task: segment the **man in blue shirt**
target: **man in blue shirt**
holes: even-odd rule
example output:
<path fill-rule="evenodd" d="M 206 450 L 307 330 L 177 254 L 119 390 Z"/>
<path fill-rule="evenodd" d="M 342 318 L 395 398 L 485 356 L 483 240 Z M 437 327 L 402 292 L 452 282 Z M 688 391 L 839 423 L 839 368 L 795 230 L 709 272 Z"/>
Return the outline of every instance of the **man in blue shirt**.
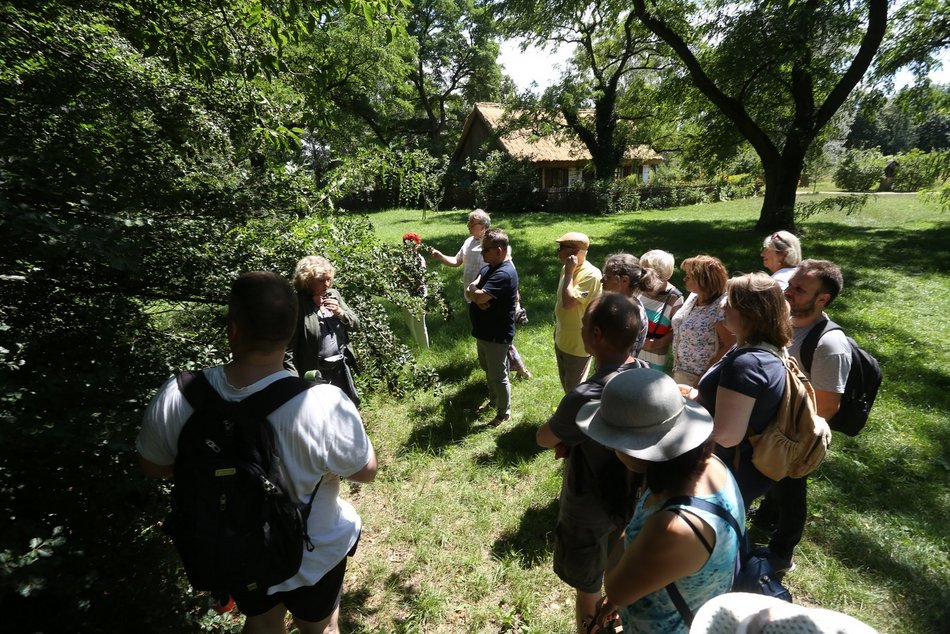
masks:
<path fill-rule="evenodd" d="M 497 415 L 487 424 L 494 427 L 511 419 L 511 395 L 507 351 L 513 339 L 515 327 L 515 307 L 519 284 L 516 270 L 507 257 L 509 245 L 508 236 L 499 229 L 489 229 L 484 234 L 481 243 L 482 257 L 485 262 L 477 277 L 466 289 L 473 335 L 476 339 L 479 363 L 485 372 Z"/>

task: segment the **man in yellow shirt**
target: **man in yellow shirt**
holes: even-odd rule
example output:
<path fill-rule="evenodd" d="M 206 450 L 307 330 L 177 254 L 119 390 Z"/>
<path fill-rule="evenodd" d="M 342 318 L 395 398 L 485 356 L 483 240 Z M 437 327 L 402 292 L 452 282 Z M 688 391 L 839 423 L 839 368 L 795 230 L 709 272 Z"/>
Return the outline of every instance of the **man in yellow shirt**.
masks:
<path fill-rule="evenodd" d="M 565 395 L 587 378 L 591 358 L 585 350 L 581 334 L 582 318 L 589 304 L 602 293 L 602 275 L 599 269 L 587 261 L 586 257 L 590 242 L 587 235 L 577 232 L 568 232 L 557 239 L 557 254 L 563 265 L 558 288 L 555 310 L 555 351 L 559 375 Z"/>

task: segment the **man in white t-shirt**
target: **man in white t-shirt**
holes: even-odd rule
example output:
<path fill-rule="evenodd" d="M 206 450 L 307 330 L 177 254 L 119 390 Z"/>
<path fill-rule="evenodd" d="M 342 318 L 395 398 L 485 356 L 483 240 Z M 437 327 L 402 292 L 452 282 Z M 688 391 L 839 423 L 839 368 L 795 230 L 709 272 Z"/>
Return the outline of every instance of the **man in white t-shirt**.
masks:
<path fill-rule="evenodd" d="M 230 592 L 242 613 L 247 617 L 244 632 L 267 633 L 285 632 L 284 619 L 289 609 L 301 634 L 321 634 L 327 627 L 336 632 L 347 555 L 353 553 L 361 531 L 361 520 L 351 505 L 339 499 L 340 477 L 356 482 L 373 481 L 377 467 L 375 453 L 355 406 L 336 386 L 320 384 L 293 397 L 269 415 L 291 496 L 299 503 L 305 502 L 320 481 L 308 522 L 308 533 L 314 549 L 305 549 L 299 572 L 279 584 L 252 592 Z M 226 401 L 240 401 L 290 374 L 283 369 L 284 352 L 294 330 L 298 310 L 295 293 L 287 281 L 271 272 L 254 272 L 242 274 L 233 284 L 229 299 L 227 332 L 233 358 L 229 363 L 203 371 L 214 390 Z M 166 382 L 148 405 L 136 444 L 144 474 L 156 478 L 172 478 L 179 434 L 194 410 L 180 391 L 175 377 Z"/>
<path fill-rule="evenodd" d="M 463 243 L 455 257 L 450 257 L 435 249 L 430 252 L 430 257 L 444 265 L 452 267 L 463 266 L 463 294 L 467 304 L 471 301 L 464 293 L 465 289 L 477 278 L 480 270 L 484 264 L 481 255 L 481 240 L 486 230 L 490 227 L 491 221 L 489 215 L 481 209 L 476 209 L 469 214 L 467 225 L 470 235 Z"/>
<path fill-rule="evenodd" d="M 851 367 L 851 351 L 845 333 L 840 330 L 832 330 L 821 336 L 814 351 L 810 368 L 806 368 L 801 356 L 802 344 L 812 329 L 821 326 L 828 317 L 823 311 L 837 296 L 843 287 L 843 277 L 839 268 L 828 260 L 804 260 L 798 266 L 785 291 L 785 296 L 789 305 L 793 328 L 793 339 L 788 350 L 812 382 L 816 396 L 818 414 L 828 420 L 838 411 Z M 776 523 L 769 545 L 776 573 L 791 570 L 793 551 L 802 538 L 807 514 L 807 478 L 786 478 L 775 484 L 756 513 L 755 525 Z"/>

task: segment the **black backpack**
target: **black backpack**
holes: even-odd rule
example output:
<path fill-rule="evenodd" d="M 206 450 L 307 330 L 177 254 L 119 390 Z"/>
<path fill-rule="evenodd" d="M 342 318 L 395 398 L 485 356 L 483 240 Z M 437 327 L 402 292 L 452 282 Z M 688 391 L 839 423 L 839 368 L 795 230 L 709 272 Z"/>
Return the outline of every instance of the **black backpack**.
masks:
<path fill-rule="evenodd" d="M 847 337 L 851 353 L 851 367 L 846 383 L 845 391 L 842 395 L 839 410 L 828 421 L 830 428 L 850 436 L 856 436 L 865 426 L 882 381 L 882 374 L 878 361 L 858 345 L 853 338 Z M 804 370 L 810 374 L 814 353 L 821 337 L 826 333 L 835 330 L 843 330 L 839 325 L 827 318 L 815 324 L 802 343 L 800 356 Z"/>
<path fill-rule="evenodd" d="M 228 402 L 221 398 L 201 372 L 184 372 L 177 377 L 179 389 L 195 411 L 185 424 L 179 436 L 170 512 L 163 526 L 180 555 L 189 581 L 194 589 L 225 593 L 263 589 L 281 582 L 297 573 L 302 561 L 304 547 L 314 549 L 307 533 L 307 521 L 319 481 L 307 504 L 296 504 L 289 495 L 280 467 L 274 432 L 266 416 L 292 398 L 317 383 L 294 377 L 283 378 L 239 402 Z"/>

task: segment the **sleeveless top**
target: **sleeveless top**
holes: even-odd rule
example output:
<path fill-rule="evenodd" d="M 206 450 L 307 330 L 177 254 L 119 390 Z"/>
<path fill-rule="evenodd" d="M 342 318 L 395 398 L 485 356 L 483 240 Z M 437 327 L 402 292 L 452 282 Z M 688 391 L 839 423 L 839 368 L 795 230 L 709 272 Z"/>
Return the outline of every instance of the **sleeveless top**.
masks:
<path fill-rule="evenodd" d="M 731 590 L 739 548 L 738 537 L 726 521 L 715 515 L 696 508 L 677 505 L 669 508 L 686 508 L 687 517 L 698 527 L 697 517 L 715 529 L 715 544 L 711 555 L 700 570 L 675 582 L 691 611 L 695 612 L 710 599 Z M 625 633 L 656 632 L 688 634 L 688 629 L 664 587 L 619 610 Z M 721 490 L 709 495 L 694 496 L 722 506 L 736 518 L 740 526 L 745 526 L 745 516 L 741 493 L 735 480 L 727 469 L 727 480 Z M 654 494 L 648 490 L 638 502 L 634 514 L 625 532 L 624 544 L 626 548 L 635 539 L 646 522 L 663 505 L 655 505 L 645 509 L 644 502 Z"/>

